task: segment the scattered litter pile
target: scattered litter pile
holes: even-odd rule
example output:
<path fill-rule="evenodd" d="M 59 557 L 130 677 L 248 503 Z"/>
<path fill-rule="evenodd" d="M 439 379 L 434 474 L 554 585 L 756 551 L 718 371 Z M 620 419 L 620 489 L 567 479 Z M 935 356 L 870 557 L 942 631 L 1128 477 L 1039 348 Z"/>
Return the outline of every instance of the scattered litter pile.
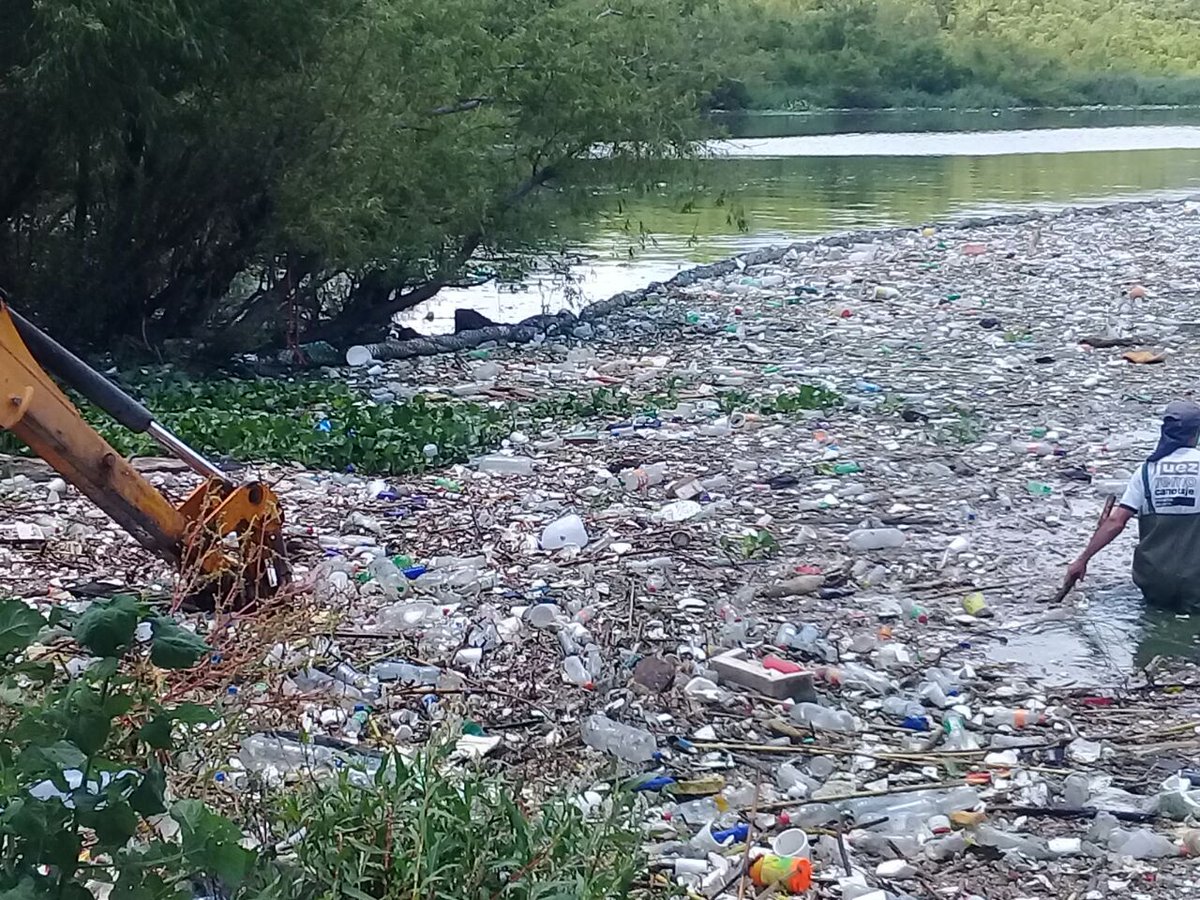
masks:
<path fill-rule="evenodd" d="M 302 767 L 371 766 L 371 747 L 422 742 L 441 722 L 459 722 L 463 756 L 491 756 L 525 772 L 532 790 L 585 784 L 582 802 L 598 805 L 617 781 L 642 794 L 654 877 L 711 898 L 798 894 L 834 898 L 1188 897 L 1200 893 L 1194 858 L 1200 854 L 1200 676 L 1193 665 L 1139 657 L 1136 633 L 1107 627 L 1120 598 L 1074 593 L 1062 607 L 1047 604 L 1111 495 L 1153 444 L 1160 407 L 1191 392 L 1200 357 L 1200 216 L 1190 203 L 1061 214 L 1027 222 L 882 234 L 872 242 L 799 244 L 776 262 L 653 294 L 571 339 L 336 371 L 383 402 L 420 393 L 431 399 L 522 400 L 608 388 L 627 400 L 627 415 L 546 423 L 465 466 L 443 467 L 429 445 L 430 473 L 403 479 L 289 470 L 274 473 L 322 634 L 273 646 L 262 681 L 230 687 L 261 728 L 232 755 L 191 761 L 230 790 L 244 790 L 248 772 L 281 781 Z M 0 484 L 0 520 L 30 527 L 0 534 L 4 586 L 34 600 L 63 599 L 67 585 L 97 577 L 142 585 L 167 576 L 75 495 L 32 467 Z M 1130 545 L 1122 541 L 1094 564 L 1088 585 L 1122 584 Z M 182 491 L 189 476 L 164 471 L 153 476 Z M 296 744 L 294 731 L 322 738 Z"/>

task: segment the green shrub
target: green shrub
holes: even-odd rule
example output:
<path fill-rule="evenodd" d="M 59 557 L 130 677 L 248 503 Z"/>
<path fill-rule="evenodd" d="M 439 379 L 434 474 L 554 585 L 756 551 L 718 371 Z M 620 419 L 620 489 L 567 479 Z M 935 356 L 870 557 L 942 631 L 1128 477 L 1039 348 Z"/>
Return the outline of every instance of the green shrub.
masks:
<path fill-rule="evenodd" d="M 181 825 L 179 842 L 154 837 L 147 819 L 167 811 L 166 774 L 158 756 L 171 748 L 175 726 L 212 722 L 215 714 L 206 707 L 189 703 L 165 704 L 156 699 L 155 669 L 188 669 L 211 649 L 197 636 L 128 595 L 95 602 L 79 616 L 55 611 L 49 621 L 17 599 L 0 599 L 0 896 L 6 900 L 92 900 L 87 882 L 115 882 L 110 900 L 163 900 L 183 897 L 192 877 L 215 876 L 235 889 L 255 865 L 255 855 L 239 846 L 242 834 L 237 826 L 192 799 L 172 804 L 171 815 Z M 44 661 L 27 658 L 26 651 L 44 630 L 62 625 L 93 660 L 73 677 Z M 153 637 L 143 645 L 134 640 L 139 623 L 148 623 Z"/>

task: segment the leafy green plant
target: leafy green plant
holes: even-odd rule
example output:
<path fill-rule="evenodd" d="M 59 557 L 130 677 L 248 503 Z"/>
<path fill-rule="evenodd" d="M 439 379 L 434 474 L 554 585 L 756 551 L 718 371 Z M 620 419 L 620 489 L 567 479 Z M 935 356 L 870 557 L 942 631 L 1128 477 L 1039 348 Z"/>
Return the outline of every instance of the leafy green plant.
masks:
<path fill-rule="evenodd" d="M 759 410 L 764 413 L 781 413 L 785 414 L 808 410 L 835 408 L 841 405 L 841 397 L 835 392 L 813 385 L 804 384 L 799 386 L 796 390 L 783 392 L 763 402 Z"/>
<path fill-rule="evenodd" d="M 527 811 L 509 780 L 474 767 L 459 768 L 448 763 L 449 746 L 435 745 L 407 760 L 397 752 L 380 768 L 368 789 L 353 786 L 345 773 L 335 782 L 306 786 L 281 797 L 273 825 L 284 833 L 298 835 L 289 855 L 259 889 L 259 897 L 300 900 L 466 900 L 575 898 L 579 900 L 608 900 L 626 895 L 644 863 L 640 834 L 633 824 L 631 795 L 617 794 L 602 812 L 587 815 L 574 803 L 561 797 L 541 804 L 534 812 Z"/>
<path fill-rule="evenodd" d="M 178 842 L 155 837 L 146 820 L 167 811 L 166 774 L 158 756 L 172 747 L 174 727 L 213 722 L 213 710 L 193 703 L 161 703 L 151 682 L 156 669 L 188 669 L 211 650 L 200 637 L 128 595 L 96 601 L 78 616 L 56 610 L 48 620 L 19 600 L 0 598 L 0 896 L 6 900 L 91 900 L 87 882 L 113 882 L 111 900 L 158 900 L 186 897 L 189 880 L 199 875 L 214 876 L 235 888 L 254 866 L 256 855 L 240 846 L 241 829 L 196 800 L 180 800 L 169 808 L 181 831 Z M 27 652 L 43 631 L 74 639 L 93 658 L 73 676 Z M 139 644 L 136 631 L 141 623 L 149 625 L 149 640 Z"/>
<path fill-rule="evenodd" d="M 731 413 L 737 411 L 756 411 L 763 414 L 791 414 L 802 411 L 834 408 L 841 405 L 843 399 L 835 392 L 812 384 L 800 384 L 795 389 L 760 397 L 756 397 L 746 390 L 731 390 L 722 392 L 717 395 L 717 402 L 722 412 Z"/>
<path fill-rule="evenodd" d="M 943 443 L 960 444 L 969 444 L 978 442 L 982 438 L 987 424 L 980 415 L 970 409 L 956 408 L 952 411 L 957 417 L 946 424 L 938 427 L 935 432 L 935 438 Z"/>
<path fill-rule="evenodd" d="M 721 546 L 732 556 L 736 556 L 746 560 L 757 558 L 773 557 L 779 553 L 780 546 L 776 538 L 768 531 L 764 529 L 758 529 L 749 533 L 736 536 L 725 536 L 721 538 Z"/>
<path fill-rule="evenodd" d="M 653 397 L 636 402 L 627 395 L 604 387 L 588 393 L 550 396 L 531 405 L 488 405 L 466 402 L 432 402 L 421 396 L 391 404 L 378 404 L 339 383 L 326 381 L 158 380 L 146 378 L 126 383 L 131 392 L 143 400 L 161 422 L 198 450 L 215 457 L 231 457 L 243 462 L 292 462 L 315 468 L 357 471 L 366 474 L 398 474 L 423 471 L 432 463 L 422 450 L 429 443 L 440 448 L 434 464 L 457 462 L 492 446 L 519 424 L 552 418 L 569 419 L 615 414 L 627 415 L 654 405 Z M 145 436 L 132 433 L 113 422 L 108 416 L 80 400 L 82 415 L 124 456 L 158 455 L 164 452 Z M 10 433 L 0 431 L 0 452 L 29 452 Z"/>

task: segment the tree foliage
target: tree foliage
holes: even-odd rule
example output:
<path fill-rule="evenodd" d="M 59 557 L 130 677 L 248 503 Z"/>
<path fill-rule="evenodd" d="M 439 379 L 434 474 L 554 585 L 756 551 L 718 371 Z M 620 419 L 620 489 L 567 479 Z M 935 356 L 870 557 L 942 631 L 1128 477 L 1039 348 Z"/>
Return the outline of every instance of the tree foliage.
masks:
<path fill-rule="evenodd" d="M 128 0 L 0 0 L 0 203 L 0 281 L 24 307 L 69 340 L 109 345 L 123 338 L 154 345 L 167 337 L 222 338 L 226 349 L 291 339 L 342 338 L 471 275 L 472 259 L 528 252 L 555 238 L 589 197 L 574 180 L 576 166 L 601 146 L 612 166 L 686 152 L 701 98 L 715 81 L 718 25 L 706 0 L 195 0 L 149 5 Z"/>
<path fill-rule="evenodd" d="M 744 50 L 717 100 L 727 106 L 834 106 L 867 107 L 938 104 L 959 106 L 1172 103 L 1195 102 L 1200 98 L 1200 59 L 1193 50 L 1200 39 L 1200 10 L 1191 2 L 1153 3 L 1147 0 L 1063 0 L 1053 3 L 1031 0 L 1000 3 L 988 0 L 750 0 L 736 22 Z"/>

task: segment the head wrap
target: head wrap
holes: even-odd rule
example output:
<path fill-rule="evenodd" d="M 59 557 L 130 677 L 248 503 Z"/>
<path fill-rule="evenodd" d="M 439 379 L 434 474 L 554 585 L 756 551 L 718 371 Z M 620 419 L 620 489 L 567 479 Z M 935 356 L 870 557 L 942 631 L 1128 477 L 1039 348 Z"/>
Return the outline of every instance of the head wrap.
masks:
<path fill-rule="evenodd" d="M 1191 401 L 1177 400 L 1169 403 L 1164 413 L 1159 442 L 1152 454 L 1148 458 L 1147 462 L 1155 462 L 1184 447 L 1193 446 L 1200 432 L 1200 405 Z"/>

